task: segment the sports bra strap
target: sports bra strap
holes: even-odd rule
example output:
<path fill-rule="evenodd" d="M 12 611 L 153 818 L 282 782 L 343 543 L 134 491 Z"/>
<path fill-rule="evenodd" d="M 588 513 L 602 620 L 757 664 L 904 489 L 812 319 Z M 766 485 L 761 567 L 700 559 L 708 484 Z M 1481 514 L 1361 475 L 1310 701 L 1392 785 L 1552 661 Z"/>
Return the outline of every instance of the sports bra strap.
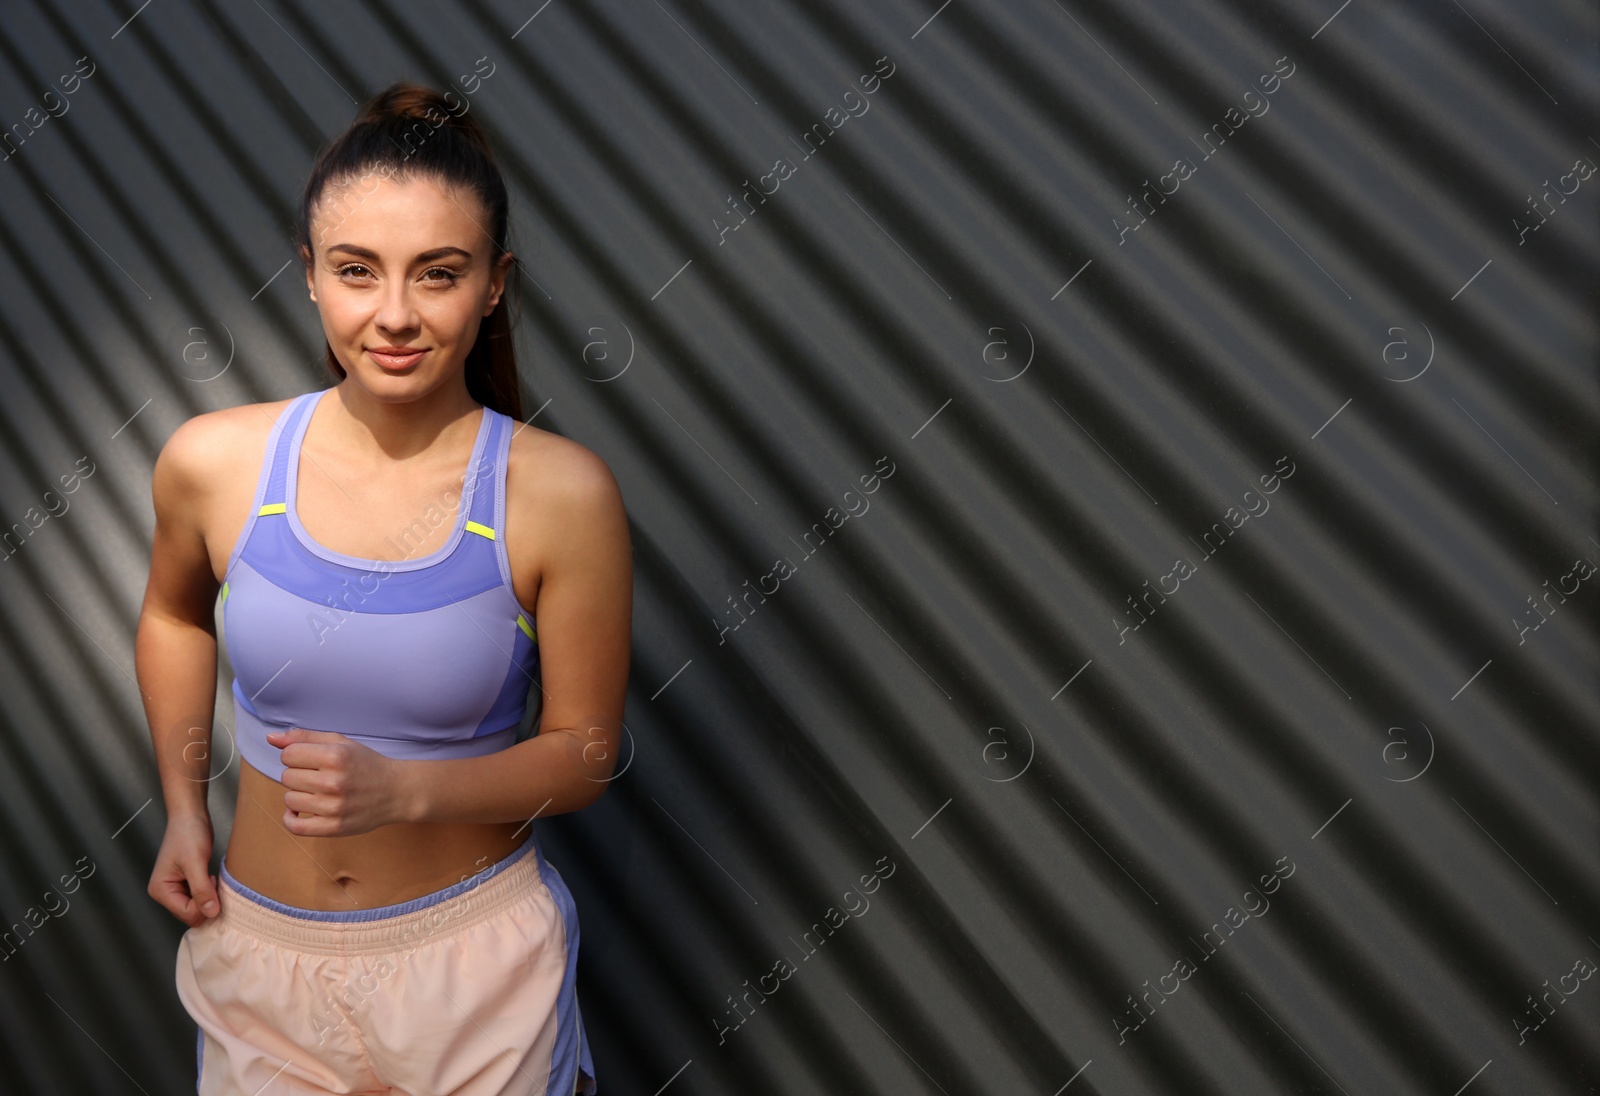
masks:
<path fill-rule="evenodd" d="M 285 513 L 286 509 L 288 466 L 288 457 L 292 447 L 292 441 L 298 429 L 301 419 L 310 412 L 322 390 L 316 390 L 299 396 L 283 416 L 282 429 L 278 432 L 270 458 L 270 471 L 259 514 Z"/>
<path fill-rule="evenodd" d="M 500 526 L 496 509 L 496 500 L 501 432 L 505 429 L 506 419 L 485 405 L 482 413 L 490 418 L 490 428 L 478 465 L 471 478 L 471 497 L 465 530 L 495 540 Z M 467 490 L 468 484 L 463 484 L 463 493 Z"/>

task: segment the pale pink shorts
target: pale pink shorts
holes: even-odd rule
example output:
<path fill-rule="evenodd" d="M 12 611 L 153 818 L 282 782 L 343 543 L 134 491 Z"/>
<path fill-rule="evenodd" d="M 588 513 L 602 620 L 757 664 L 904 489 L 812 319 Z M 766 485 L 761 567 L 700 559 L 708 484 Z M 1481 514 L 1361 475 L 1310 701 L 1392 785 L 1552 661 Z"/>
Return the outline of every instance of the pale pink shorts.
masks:
<path fill-rule="evenodd" d="M 452 886 L 407 902 L 367 910 L 321 911 L 288 906 L 257 893 L 233 878 L 222 861 L 218 916 L 184 932 L 177 951 L 176 992 L 197 1026 L 198 1096 L 321 1096 L 328 1093 L 403 1096 L 562 1096 L 596 1093 L 594 1070 L 575 992 L 578 927 L 575 903 L 558 871 L 544 859 L 535 831 L 513 854 Z"/>

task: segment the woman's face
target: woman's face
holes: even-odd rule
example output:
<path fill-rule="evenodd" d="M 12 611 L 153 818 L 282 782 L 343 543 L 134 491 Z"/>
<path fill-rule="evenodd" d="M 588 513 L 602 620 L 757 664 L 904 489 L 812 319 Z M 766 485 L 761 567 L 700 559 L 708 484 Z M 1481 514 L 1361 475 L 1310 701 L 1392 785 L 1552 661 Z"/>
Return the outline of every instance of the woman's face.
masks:
<path fill-rule="evenodd" d="M 320 311 L 326 338 L 349 377 L 377 396 L 418 396 L 462 374 L 481 322 L 499 302 L 512 258 L 509 253 L 491 265 L 492 245 L 482 204 L 470 190 L 446 190 L 433 178 L 418 175 L 403 183 L 369 174 L 360 183 L 325 189 L 313 212 L 310 229 L 315 251 L 307 270 L 307 286 Z"/>

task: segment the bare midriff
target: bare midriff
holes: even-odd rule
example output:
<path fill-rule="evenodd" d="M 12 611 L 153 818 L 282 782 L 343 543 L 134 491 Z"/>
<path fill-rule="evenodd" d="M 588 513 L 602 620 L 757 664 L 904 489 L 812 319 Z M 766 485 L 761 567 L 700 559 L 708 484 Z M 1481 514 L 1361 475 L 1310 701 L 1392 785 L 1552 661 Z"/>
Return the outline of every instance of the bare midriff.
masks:
<path fill-rule="evenodd" d="M 294 835 L 283 826 L 285 786 L 242 760 L 233 828 L 225 852 L 228 873 L 250 889 L 286 905 L 321 911 L 344 911 L 376 908 L 421 897 L 452 885 L 508 856 L 529 836 L 526 822 L 513 821 L 500 823 L 404 822 L 383 826 L 363 834 L 330 837 Z"/>

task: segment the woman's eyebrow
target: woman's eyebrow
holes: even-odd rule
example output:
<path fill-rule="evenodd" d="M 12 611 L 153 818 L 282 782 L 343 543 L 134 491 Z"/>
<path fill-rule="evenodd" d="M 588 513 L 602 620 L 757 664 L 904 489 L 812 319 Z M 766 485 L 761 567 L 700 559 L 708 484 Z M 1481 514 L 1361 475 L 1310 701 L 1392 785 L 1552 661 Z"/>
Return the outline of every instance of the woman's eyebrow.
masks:
<path fill-rule="evenodd" d="M 470 261 L 473 257 L 471 252 L 454 246 L 446 246 L 423 252 L 416 256 L 414 262 L 426 262 L 449 256 L 460 256 Z M 329 246 L 325 252 L 343 251 L 372 262 L 379 262 L 380 256 L 374 251 L 354 244 L 343 243 Z"/>

